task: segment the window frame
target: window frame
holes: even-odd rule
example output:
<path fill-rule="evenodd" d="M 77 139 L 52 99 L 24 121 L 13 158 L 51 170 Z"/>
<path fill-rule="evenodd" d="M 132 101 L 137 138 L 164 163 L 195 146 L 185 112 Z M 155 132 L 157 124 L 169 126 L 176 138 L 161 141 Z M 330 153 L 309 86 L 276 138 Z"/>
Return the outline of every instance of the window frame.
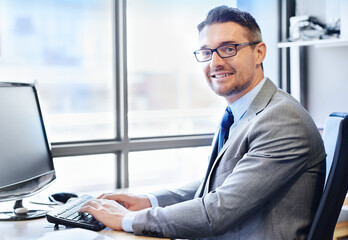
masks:
<path fill-rule="evenodd" d="M 52 154 L 54 158 L 74 156 L 92 155 L 99 154 L 111 153 L 115 154 L 116 163 L 115 176 L 115 188 L 125 188 L 129 187 L 129 178 L 128 169 L 129 153 L 135 151 L 162 150 L 166 149 L 196 147 L 210 146 L 214 135 L 213 133 L 201 134 L 152 137 L 136 138 L 129 138 L 128 129 L 128 120 L 127 116 L 128 110 L 127 71 L 127 57 L 126 6 L 126 0 L 115 1 L 115 26 L 114 30 L 115 42 L 115 85 L 115 115 L 115 120 L 116 137 L 113 139 L 97 140 L 66 142 L 54 142 L 51 144 L 52 150 Z"/>

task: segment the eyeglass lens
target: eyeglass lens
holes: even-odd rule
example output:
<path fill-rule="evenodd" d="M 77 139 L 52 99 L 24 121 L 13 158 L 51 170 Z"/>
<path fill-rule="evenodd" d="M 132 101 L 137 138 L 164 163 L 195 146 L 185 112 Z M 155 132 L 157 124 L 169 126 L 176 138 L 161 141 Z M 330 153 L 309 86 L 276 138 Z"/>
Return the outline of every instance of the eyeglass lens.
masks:
<path fill-rule="evenodd" d="M 216 51 L 220 57 L 224 58 L 227 57 L 231 57 L 235 55 L 236 55 L 236 46 L 234 45 L 224 45 L 222 46 L 221 46 L 216 49 L 204 49 L 196 51 L 195 54 L 198 61 L 207 61 L 211 60 L 213 52 Z"/>

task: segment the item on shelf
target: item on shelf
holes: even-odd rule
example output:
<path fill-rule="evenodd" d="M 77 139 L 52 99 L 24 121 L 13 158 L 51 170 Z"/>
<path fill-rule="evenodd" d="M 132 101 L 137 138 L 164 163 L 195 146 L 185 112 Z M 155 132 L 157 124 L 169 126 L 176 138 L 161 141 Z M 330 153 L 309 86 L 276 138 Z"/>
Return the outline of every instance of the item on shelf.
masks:
<path fill-rule="evenodd" d="M 332 20 L 331 18 L 327 24 L 326 31 L 326 35 L 332 36 L 336 36 L 334 37 L 338 38 L 340 34 L 340 18 L 333 18 Z"/>
<path fill-rule="evenodd" d="M 339 29 L 330 29 L 324 24 L 320 22 L 317 18 L 310 16 L 295 16 L 290 18 L 290 36 L 289 41 L 310 40 L 327 38 L 330 35 L 337 34 L 339 33 Z"/>

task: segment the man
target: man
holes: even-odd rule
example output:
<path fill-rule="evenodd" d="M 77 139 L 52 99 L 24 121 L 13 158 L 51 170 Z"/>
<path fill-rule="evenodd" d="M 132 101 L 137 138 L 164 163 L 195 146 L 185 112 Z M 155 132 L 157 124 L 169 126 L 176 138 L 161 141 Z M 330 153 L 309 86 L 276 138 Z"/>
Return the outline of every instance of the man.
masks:
<path fill-rule="evenodd" d="M 195 52 L 196 59 L 201 63 L 208 83 L 215 93 L 225 98 L 228 104 L 220 129 L 213 142 L 213 150 L 206 176 L 202 182 L 193 183 L 183 188 L 174 190 L 162 190 L 146 196 L 139 196 L 127 194 L 106 194 L 86 204 L 81 210 L 90 213 L 107 226 L 113 229 L 131 231 L 139 235 L 161 236 L 175 238 L 232 239 L 306 239 L 322 192 L 325 175 L 325 154 L 322 139 L 310 116 L 296 100 L 278 88 L 269 79 L 264 78 L 262 63 L 266 54 L 266 46 L 262 39 L 261 32 L 254 18 L 249 14 L 238 9 L 222 6 L 211 10 L 204 21 L 198 25 L 201 48 Z"/>

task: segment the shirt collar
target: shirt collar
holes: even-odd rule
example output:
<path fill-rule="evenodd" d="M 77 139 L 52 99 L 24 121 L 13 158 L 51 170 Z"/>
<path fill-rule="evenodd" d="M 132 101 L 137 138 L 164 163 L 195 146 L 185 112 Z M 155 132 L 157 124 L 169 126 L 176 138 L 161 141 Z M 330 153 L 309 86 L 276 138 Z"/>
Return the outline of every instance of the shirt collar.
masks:
<path fill-rule="evenodd" d="M 242 118 L 254 99 L 261 89 L 266 80 L 266 78 L 265 77 L 264 79 L 250 91 L 239 99 L 230 105 L 229 106 L 231 110 L 234 117 L 234 122 L 237 122 Z"/>

